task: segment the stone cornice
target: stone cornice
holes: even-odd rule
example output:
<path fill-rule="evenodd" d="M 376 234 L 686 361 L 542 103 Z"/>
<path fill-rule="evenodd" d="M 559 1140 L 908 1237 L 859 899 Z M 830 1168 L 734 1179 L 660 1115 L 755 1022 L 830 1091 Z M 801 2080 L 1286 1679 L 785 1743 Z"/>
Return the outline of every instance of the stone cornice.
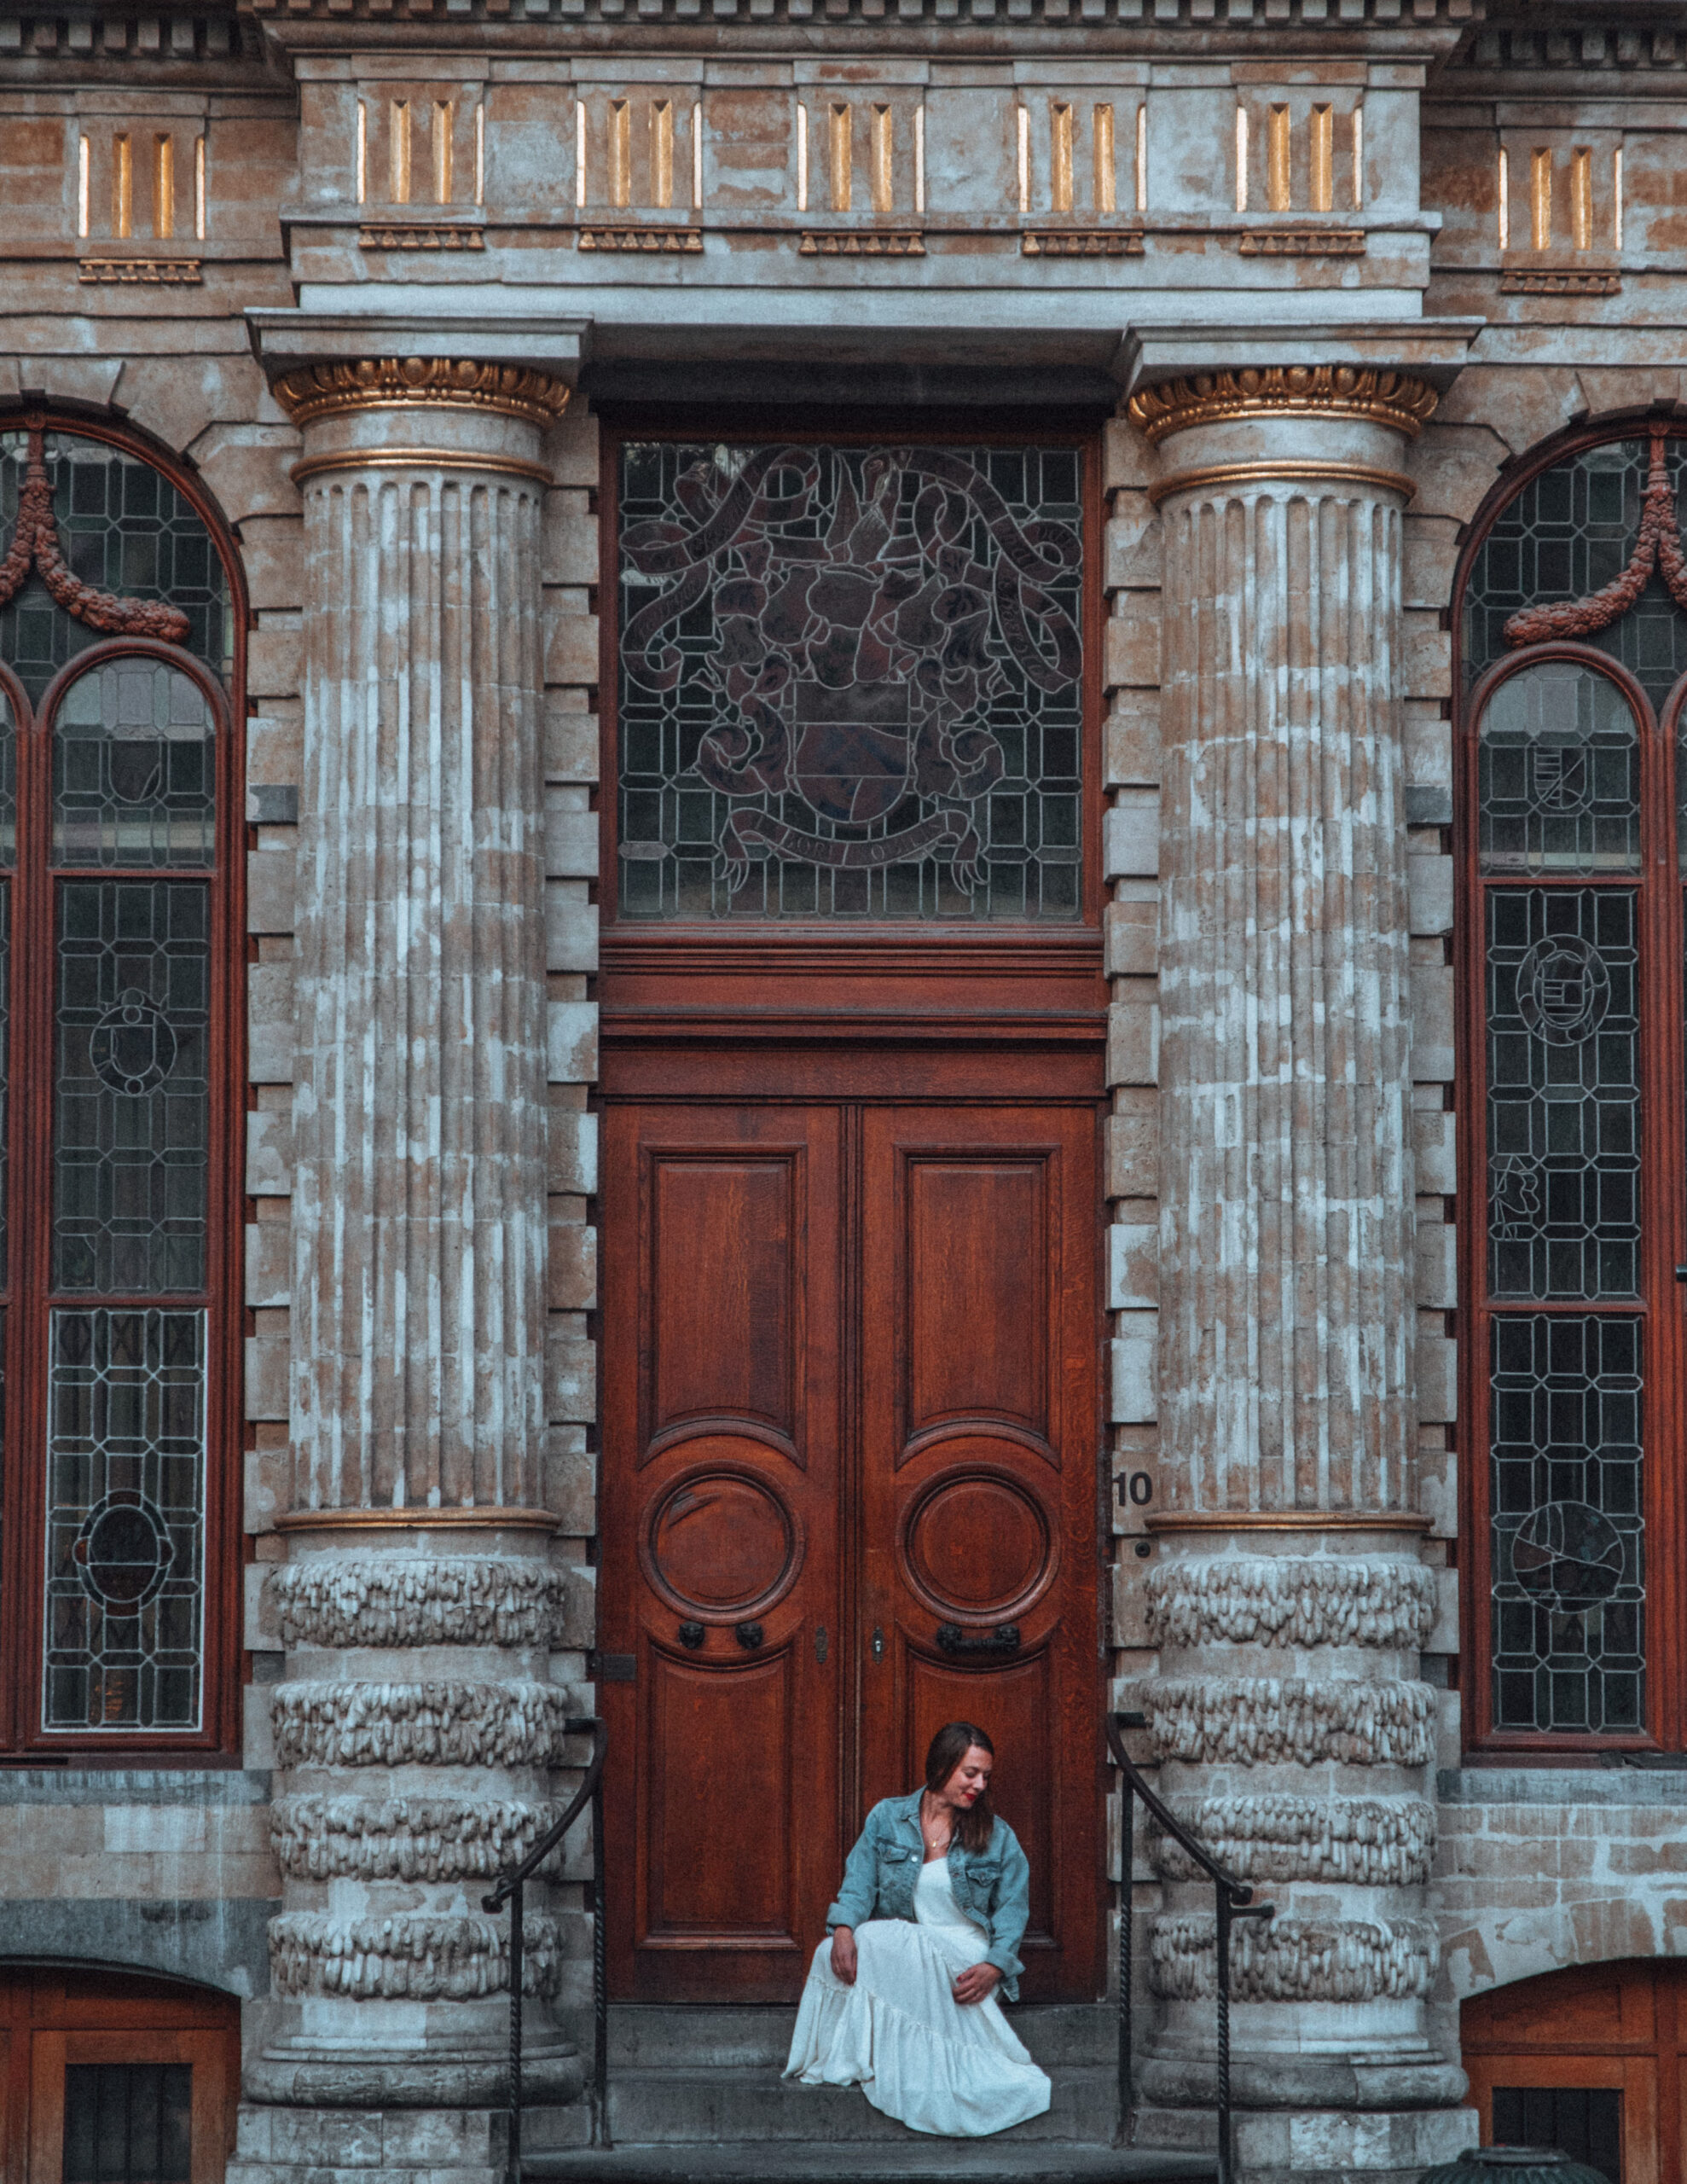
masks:
<path fill-rule="evenodd" d="M 410 357 L 308 365 L 283 373 L 274 381 L 273 392 L 292 422 L 302 427 L 326 418 L 368 410 L 445 406 L 511 416 L 544 427 L 562 415 L 571 390 L 553 375 L 530 367 L 475 362 L 472 359 Z"/>
<path fill-rule="evenodd" d="M 1301 44 L 1334 43 L 1346 50 L 1357 36 L 1431 59 L 1449 49 L 1481 6 L 1479 0 L 1363 0 L 1333 25 L 1325 0 L 900 0 L 893 13 L 882 0 L 640 0 L 635 15 L 627 0 L 526 0 L 524 17 L 512 20 L 507 0 L 408 0 L 403 19 L 381 0 L 250 0 L 252 12 L 279 45 L 318 48 L 328 29 L 336 45 L 364 36 L 363 23 L 378 27 L 384 45 L 425 37 L 430 47 L 496 33 L 500 46 L 554 38 L 555 29 L 611 26 L 620 38 L 693 26 L 713 44 L 737 20 L 760 42 L 773 26 L 796 25 L 806 39 L 853 24 L 896 43 L 914 21 L 965 34 L 977 26 L 1019 38 L 1046 31 L 1087 43 L 1099 32 L 1118 30 L 1159 47 L 1206 48 L 1215 34 L 1232 44 L 1241 38 L 1280 50 L 1286 33 Z"/>
<path fill-rule="evenodd" d="M 1415 439 L 1435 408 L 1439 395 L 1429 382 L 1397 371 L 1338 365 L 1308 365 L 1215 371 L 1174 379 L 1138 390 L 1129 399 L 1127 414 L 1151 444 L 1190 427 L 1277 416 L 1348 419 L 1383 424 Z"/>

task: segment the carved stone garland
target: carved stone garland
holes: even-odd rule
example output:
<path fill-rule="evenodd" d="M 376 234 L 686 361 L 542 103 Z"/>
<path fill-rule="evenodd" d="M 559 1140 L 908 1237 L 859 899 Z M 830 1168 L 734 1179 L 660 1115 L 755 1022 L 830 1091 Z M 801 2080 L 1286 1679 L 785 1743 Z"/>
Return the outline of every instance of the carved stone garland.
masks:
<path fill-rule="evenodd" d="M 1628 564 L 1618 578 L 1586 599 L 1545 605 L 1515 613 L 1504 625 L 1506 642 L 1514 648 L 1545 641 L 1586 638 L 1603 630 L 1637 604 L 1655 566 L 1678 607 L 1687 612 L 1687 556 L 1684 556 L 1678 531 L 1674 490 L 1669 481 L 1666 462 L 1667 434 L 1655 429 L 1650 434 L 1650 459 L 1638 538 Z"/>
<path fill-rule="evenodd" d="M 87 626 L 107 634 L 143 636 L 177 644 L 185 639 L 191 625 L 188 615 L 165 602 L 127 599 L 96 590 L 78 579 L 66 562 L 57 534 L 51 484 L 45 462 L 45 427 L 39 420 L 28 422 L 25 476 L 13 542 L 0 567 L 0 607 L 11 601 L 34 566 L 51 597 L 61 609 Z"/>

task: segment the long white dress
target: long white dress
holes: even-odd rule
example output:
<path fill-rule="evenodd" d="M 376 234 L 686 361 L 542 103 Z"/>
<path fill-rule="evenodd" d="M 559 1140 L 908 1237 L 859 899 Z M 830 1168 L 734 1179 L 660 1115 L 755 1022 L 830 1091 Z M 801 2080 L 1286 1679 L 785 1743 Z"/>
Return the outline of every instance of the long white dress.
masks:
<path fill-rule="evenodd" d="M 943 1857 L 924 1864 L 915 1889 L 915 1920 L 872 1920 L 855 1930 L 859 1967 L 854 1985 L 844 1985 L 832 1971 L 830 1937 L 817 1950 L 805 1985 L 785 2075 L 807 2085 L 860 2085 L 871 2105 L 918 2131 L 951 2136 L 985 2136 L 1045 2112 L 1050 2105 L 1051 2082 L 1012 2031 L 994 1994 L 977 2004 L 958 2005 L 952 1989 L 959 1972 L 982 1960 L 988 1936 L 955 1902 Z"/>

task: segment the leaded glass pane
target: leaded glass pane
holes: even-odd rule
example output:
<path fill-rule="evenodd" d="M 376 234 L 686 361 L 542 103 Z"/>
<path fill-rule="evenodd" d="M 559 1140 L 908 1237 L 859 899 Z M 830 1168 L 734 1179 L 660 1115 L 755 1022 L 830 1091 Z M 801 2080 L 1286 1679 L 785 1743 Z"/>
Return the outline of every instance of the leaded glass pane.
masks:
<path fill-rule="evenodd" d="M 67 2065 L 65 2074 L 62 2184 L 188 2184 L 191 2175 L 192 2065 L 146 2063 Z"/>
<path fill-rule="evenodd" d="M 1493 889 L 1487 895 L 1487 1016 L 1490 1288 L 1494 1296 L 1543 1298 L 1631 1297 L 1638 1292 L 1639 1150 L 1637 896 L 1631 889 Z"/>
<path fill-rule="evenodd" d="M 1069 448 L 757 446 L 636 443 L 623 447 L 621 463 L 619 909 L 625 918 L 838 918 L 1071 921 L 1081 911 L 1081 520 L 1079 455 Z"/>
<path fill-rule="evenodd" d="M 1644 1716 L 1641 1322 L 1630 1317 L 1520 1314 L 1492 1322 L 1493 1678 L 1495 1727 L 1501 1729 L 1613 1733 L 1641 1729 Z"/>
<path fill-rule="evenodd" d="M 1639 747 L 1637 723 L 1626 700 L 1613 681 L 1572 660 L 1551 659 L 1521 671 L 1498 687 L 1484 710 L 1479 737 L 1481 868 L 1487 873 L 1591 873 L 1605 869 L 1636 869 L 1639 863 Z"/>
<path fill-rule="evenodd" d="M 188 616 L 185 648 L 224 676 L 232 665 L 233 617 L 226 574 L 209 531 L 200 516 L 160 473 L 142 460 L 78 435 L 55 432 L 45 437 L 45 456 L 53 486 L 55 518 L 61 551 L 72 575 L 84 585 L 126 598 L 166 601 Z M 104 634 L 59 607 L 34 570 L 10 602 L 0 609 L 0 656 L 14 670 L 32 698 L 38 697 L 55 672 Z M 0 555 L 9 548 L 15 526 L 26 457 L 26 434 L 16 430 L 0 433 Z"/>
<path fill-rule="evenodd" d="M 1649 441 L 1635 438 L 1593 447 L 1539 474 L 1503 508 L 1475 557 L 1465 595 L 1464 665 L 1469 682 L 1508 653 L 1504 624 L 1522 608 L 1586 599 L 1619 577 L 1628 564 L 1638 537 L 1643 499 L 1650 463 Z M 1655 570 L 1636 606 L 1586 641 L 1629 667 L 1657 706 L 1687 666 L 1687 617 L 1680 613 Z M 1675 489 L 1678 523 L 1687 474 L 1687 444 L 1673 439 L 1665 444 L 1668 476 Z"/>
<path fill-rule="evenodd" d="M 205 1284 L 208 1124 L 209 893 L 205 882 L 66 880 L 59 884 L 58 1061 L 54 1144 L 53 1280 L 55 1289 L 124 1295 L 200 1290 Z"/>
<path fill-rule="evenodd" d="M 3 688 L 0 688 L 0 865 L 9 866 L 14 862 L 16 845 L 16 723 L 12 705 Z"/>
<path fill-rule="evenodd" d="M 215 718 L 201 689 L 190 677 L 152 658 L 107 659 L 68 687 L 54 719 L 54 853 L 56 863 L 71 866 L 206 867 L 215 861 Z"/>
<path fill-rule="evenodd" d="M 47 1728 L 194 1728 L 200 1717 L 205 1460 L 205 1314 L 196 1310 L 98 1308 L 55 1311 L 51 1317 L 44 1718 Z"/>

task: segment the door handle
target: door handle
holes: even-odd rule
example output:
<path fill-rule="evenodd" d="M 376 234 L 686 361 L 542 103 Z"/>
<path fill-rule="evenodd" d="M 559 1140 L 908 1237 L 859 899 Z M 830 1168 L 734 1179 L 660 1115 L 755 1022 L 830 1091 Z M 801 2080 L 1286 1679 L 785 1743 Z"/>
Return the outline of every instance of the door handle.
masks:
<path fill-rule="evenodd" d="M 953 1657 L 1001 1657 L 1017 1653 L 1021 1647 L 1021 1633 L 1017 1623 L 1002 1623 L 988 1636 L 968 1636 L 957 1623 L 942 1623 L 936 1632 L 936 1641 L 941 1649 Z"/>
<path fill-rule="evenodd" d="M 735 1635 L 739 1646 L 747 1651 L 755 1650 L 762 1646 L 764 1635 L 763 1626 L 758 1622 L 742 1622 L 734 1626 Z"/>
<path fill-rule="evenodd" d="M 704 1626 L 700 1622 L 687 1621 L 680 1624 L 676 1634 L 681 1645 L 691 1650 L 700 1648 L 704 1644 L 706 1634 Z"/>

